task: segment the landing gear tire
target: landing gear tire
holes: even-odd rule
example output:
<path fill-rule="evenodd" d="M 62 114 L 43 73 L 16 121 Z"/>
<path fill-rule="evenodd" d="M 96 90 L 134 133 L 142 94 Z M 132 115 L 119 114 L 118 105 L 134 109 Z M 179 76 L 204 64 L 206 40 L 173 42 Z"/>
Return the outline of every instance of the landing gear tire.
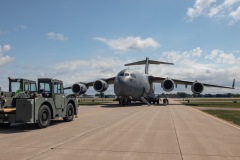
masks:
<path fill-rule="evenodd" d="M 122 106 L 125 106 L 125 99 L 124 98 L 119 100 L 119 104 Z"/>
<path fill-rule="evenodd" d="M 119 100 L 119 104 L 122 106 L 130 106 L 131 104 L 131 100 L 127 98 L 124 98 Z"/>
<path fill-rule="evenodd" d="M 0 126 L 0 128 L 9 128 L 11 124 L 12 123 L 1 123 Z"/>
<path fill-rule="evenodd" d="M 127 105 L 130 106 L 131 104 L 131 100 L 129 99 L 127 99 Z"/>
<path fill-rule="evenodd" d="M 50 125 L 51 113 L 51 112 L 48 106 L 46 105 L 42 105 L 39 110 L 38 115 L 38 120 L 37 124 L 38 128 L 45 128 L 49 126 Z"/>
<path fill-rule="evenodd" d="M 74 118 L 74 108 L 72 104 L 70 103 L 69 102 L 66 108 L 66 117 L 65 117 L 62 119 L 66 122 L 69 122 L 73 120 Z"/>

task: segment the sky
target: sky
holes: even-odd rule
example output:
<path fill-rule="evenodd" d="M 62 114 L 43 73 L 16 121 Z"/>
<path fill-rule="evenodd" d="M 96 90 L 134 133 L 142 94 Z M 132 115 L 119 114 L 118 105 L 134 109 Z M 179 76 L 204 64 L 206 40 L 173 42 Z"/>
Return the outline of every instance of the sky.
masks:
<path fill-rule="evenodd" d="M 151 65 L 149 71 L 151 75 L 178 79 L 189 80 L 228 86 L 232 86 L 232 80 L 236 77 L 236 90 L 231 90 L 212 88 L 205 88 L 204 93 L 240 93 L 239 82 L 240 74 L 240 0 L 183 0 L 179 1 L 169 0 L 100 0 L 44 0 L 40 1 L 24 0 L 19 1 L 9 0 L 0 0 L 0 85 L 3 90 L 8 90 L 8 82 L 7 77 L 18 78 L 23 78 L 35 80 L 45 77 L 63 80 L 65 86 L 69 86 L 76 82 L 91 82 L 101 78 L 107 78 L 112 77 L 125 68 L 124 64 L 135 61 L 143 60 L 147 57 L 154 60 L 173 62 L 175 66 L 161 65 Z M 144 66 L 133 66 L 128 68 L 144 72 Z M 182 91 L 191 93 L 189 88 L 180 87 L 175 91 Z M 156 83 L 156 93 L 162 93 L 161 85 Z M 106 93 L 114 93 L 111 86 Z M 91 88 L 87 94 L 95 93 Z"/>

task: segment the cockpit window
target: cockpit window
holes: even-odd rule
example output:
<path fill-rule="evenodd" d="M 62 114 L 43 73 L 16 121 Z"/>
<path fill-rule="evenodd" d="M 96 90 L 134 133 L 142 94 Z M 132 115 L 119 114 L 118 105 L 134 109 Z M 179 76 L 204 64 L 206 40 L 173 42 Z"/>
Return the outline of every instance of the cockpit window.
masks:
<path fill-rule="evenodd" d="M 132 76 L 133 78 L 132 73 L 131 75 L 129 71 L 123 71 L 119 73 L 118 76 L 123 76 L 127 77 Z"/>
<path fill-rule="evenodd" d="M 119 76 L 124 76 L 124 72 L 122 72 L 117 75 Z"/>
<path fill-rule="evenodd" d="M 126 76 L 130 76 L 129 73 L 125 73 L 124 75 Z"/>
<path fill-rule="evenodd" d="M 131 73 L 131 77 L 136 78 L 135 74 L 133 73 Z"/>

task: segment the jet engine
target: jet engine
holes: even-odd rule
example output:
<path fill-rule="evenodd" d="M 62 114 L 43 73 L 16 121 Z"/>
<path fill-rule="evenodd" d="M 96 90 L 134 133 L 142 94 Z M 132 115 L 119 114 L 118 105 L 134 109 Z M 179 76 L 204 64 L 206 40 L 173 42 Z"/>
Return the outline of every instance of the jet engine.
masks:
<path fill-rule="evenodd" d="M 174 88 L 174 84 L 173 80 L 166 78 L 168 79 L 166 79 L 162 82 L 162 86 L 163 90 L 169 92 L 173 90 Z"/>
<path fill-rule="evenodd" d="M 199 94 L 203 92 L 204 88 L 203 84 L 199 82 L 197 82 L 197 81 L 193 83 L 191 87 L 192 92 L 195 94 Z"/>
<path fill-rule="evenodd" d="M 84 94 L 87 90 L 87 88 L 84 84 L 80 83 L 76 83 L 72 85 L 72 92 L 75 94 Z"/>
<path fill-rule="evenodd" d="M 107 90 L 108 86 L 108 85 L 105 81 L 101 80 L 98 80 L 94 82 L 93 87 L 95 91 L 99 92 L 103 92 Z"/>

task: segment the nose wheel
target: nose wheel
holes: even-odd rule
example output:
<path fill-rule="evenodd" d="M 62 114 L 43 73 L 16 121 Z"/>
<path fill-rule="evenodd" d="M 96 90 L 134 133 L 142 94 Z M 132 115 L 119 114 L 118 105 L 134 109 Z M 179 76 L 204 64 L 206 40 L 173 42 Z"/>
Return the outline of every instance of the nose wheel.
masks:
<path fill-rule="evenodd" d="M 131 100 L 130 99 L 125 97 L 126 98 L 119 98 L 119 105 L 124 106 L 130 106 L 131 104 Z"/>

